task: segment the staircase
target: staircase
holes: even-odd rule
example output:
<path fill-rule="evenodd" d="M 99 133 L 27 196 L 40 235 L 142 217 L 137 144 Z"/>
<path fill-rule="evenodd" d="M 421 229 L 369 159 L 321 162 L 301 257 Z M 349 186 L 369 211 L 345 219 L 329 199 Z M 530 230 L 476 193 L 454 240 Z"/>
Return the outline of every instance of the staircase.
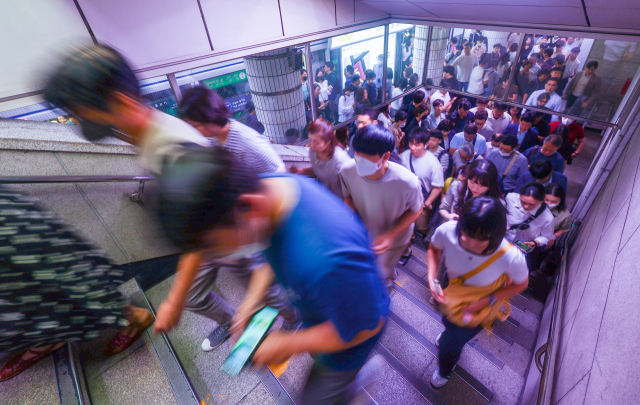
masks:
<path fill-rule="evenodd" d="M 295 404 L 299 399 L 313 360 L 308 354 L 296 355 L 283 364 L 259 371 L 247 366 L 238 377 L 230 377 L 219 369 L 234 344 L 230 340 L 214 351 L 205 353 L 200 348 L 201 341 L 217 326 L 213 321 L 185 311 L 178 327 L 166 336 L 153 334 L 151 329 L 127 351 L 111 358 L 102 356 L 102 350 L 112 335 L 106 334 L 99 339 L 78 346 L 71 345 L 42 361 L 22 375 L 0 385 L 0 404 L 100 405 L 159 404 L 165 405 L 264 404 Z M 358 379 L 359 387 L 353 403 L 358 405 L 373 404 L 495 404 L 514 405 L 518 404 L 533 351 L 543 304 L 520 294 L 513 298 L 511 316 L 505 323 L 498 322 L 491 332 L 481 333 L 467 345 L 449 383 L 440 390 L 433 389 L 428 382 L 437 366 L 437 349 L 434 344 L 437 335 L 444 330 L 437 309 L 429 303 L 425 248 L 421 245 L 413 244 L 413 256 L 405 266 L 397 264 L 398 277 L 391 293 L 391 310 L 385 330 Z M 157 308 L 166 296 L 173 281 L 172 277 L 143 292 L 134 279 L 122 286 L 122 290 L 136 305 Z M 222 270 L 216 283 L 218 291 L 237 307 L 243 299 L 246 291 L 239 281 Z M 279 318 L 273 328 L 278 328 L 283 321 Z"/>

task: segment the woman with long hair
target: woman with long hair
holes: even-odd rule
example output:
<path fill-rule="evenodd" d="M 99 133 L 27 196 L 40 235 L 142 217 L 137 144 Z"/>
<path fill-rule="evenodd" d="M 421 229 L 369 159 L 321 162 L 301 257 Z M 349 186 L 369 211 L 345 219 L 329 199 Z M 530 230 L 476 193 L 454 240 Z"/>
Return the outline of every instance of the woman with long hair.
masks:
<path fill-rule="evenodd" d="M 573 146 L 569 140 L 570 131 L 568 127 L 562 124 L 561 124 L 551 133 L 553 134 L 561 136 L 562 140 L 562 144 L 557 152 L 565 159 L 565 165 L 572 158 L 573 150 Z"/>
<path fill-rule="evenodd" d="M 367 89 L 363 87 L 359 87 L 356 92 L 355 99 L 355 112 L 356 116 L 362 109 L 372 107 L 368 97 L 368 93 Z"/>
<path fill-rule="evenodd" d="M 520 52 L 520 61 L 524 61 L 523 60 L 528 58 L 534 46 L 533 36 L 531 35 L 526 35 L 524 41 L 523 46 Z"/>
<path fill-rule="evenodd" d="M 309 156 L 312 166 L 307 168 L 301 169 L 294 166 L 290 167 L 290 172 L 303 175 L 314 177 L 335 195 L 343 199 L 342 187 L 340 182 L 339 173 L 343 165 L 350 160 L 349 156 L 339 145 L 335 135 L 331 124 L 325 119 L 319 118 L 310 123 L 308 129 L 309 143 L 310 147 Z"/>
<path fill-rule="evenodd" d="M 498 172 L 496 167 L 491 161 L 482 159 L 475 161 L 469 165 L 464 176 L 467 180 L 455 180 L 448 189 L 445 197 L 440 206 L 440 216 L 446 220 L 453 220 L 458 218 L 464 204 L 470 199 L 475 197 L 486 196 L 494 198 L 503 201 L 498 181 Z"/>
<path fill-rule="evenodd" d="M 510 107 L 509 111 L 509 115 L 510 115 L 512 120 L 511 124 L 518 124 L 522 115 L 522 108 L 513 106 L 514 107 Z"/>

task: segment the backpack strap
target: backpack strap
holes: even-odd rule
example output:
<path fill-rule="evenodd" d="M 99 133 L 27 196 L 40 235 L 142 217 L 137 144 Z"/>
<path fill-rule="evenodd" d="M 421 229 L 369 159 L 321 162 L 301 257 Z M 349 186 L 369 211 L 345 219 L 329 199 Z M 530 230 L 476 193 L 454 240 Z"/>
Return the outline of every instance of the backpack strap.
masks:
<path fill-rule="evenodd" d="M 534 151 L 532 151 L 527 157 L 529 166 L 530 165 L 532 164 L 531 161 L 533 157 L 537 154 L 540 148 L 540 146 L 536 146 Z"/>
<path fill-rule="evenodd" d="M 477 267 L 469 272 L 461 276 L 457 277 L 457 278 L 462 284 L 467 280 L 483 271 L 506 253 L 513 245 L 508 242 L 504 247 L 498 250 L 490 257 Z"/>
<path fill-rule="evenodd" d="M 512 167 L 517 159 L 517 157 L 520 153 L 517 151 L 516 151 L 509 164 L 503 173 L 502 177 L 504 178 L 510 171 Z"/>

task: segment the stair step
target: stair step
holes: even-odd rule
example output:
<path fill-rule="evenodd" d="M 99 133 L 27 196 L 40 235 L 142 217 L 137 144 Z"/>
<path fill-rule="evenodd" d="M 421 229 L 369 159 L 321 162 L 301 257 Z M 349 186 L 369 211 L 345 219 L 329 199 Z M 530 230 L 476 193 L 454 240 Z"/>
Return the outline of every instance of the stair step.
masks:
<path fill-rule="evenodd" d="M 34 404 L 60 405 L 59 396 L 56 387 L 56 380 L 54 364 L 51 356 L 47 356 L 42 359 L 20 374 L 9 380 L 0 383 L 0 403 L 13 405 Z M 6 353 L 0 354 L 0 364 L 3 364 L 12 358 L 12 354 Z"/>
<path fill-rule="evenodd" d="M 61 405 L 82 405 L 90 403 L 90 398 L 84 374 L 75 343 L 68 343 L 64 346 L 52 354 L 56 377 L 58 394 Z"/>
<path fill-rule="evenodd" d="M 436 405 L 448 405 L 445 401 L 437 395 L 434 389 L 429 385 L 423 382 L 419 377 L 414 374 L 395 357 L 395 356 L 379 343 L 377 343 L 374 349 L 374 352 L 381 356 L 387 364 L 417 391 L 429 404 Z M 406 402 L 395 402 L 398 403 L 408 403 Z"/>
<path fill-rule="evenodd" d="M 438 350 L 436 346 L 430 342 L 416 330 L 391 311 L 389 314 L 389 319 L 424 348 L 433 356 L 437 358 L 438 354 Z M 493 393 L 468 372 L 458 365 L 452 371 L 486 400 L 489 401 L 493 398 Z M 393 349 L 382 344 L 391 351 Z"/>

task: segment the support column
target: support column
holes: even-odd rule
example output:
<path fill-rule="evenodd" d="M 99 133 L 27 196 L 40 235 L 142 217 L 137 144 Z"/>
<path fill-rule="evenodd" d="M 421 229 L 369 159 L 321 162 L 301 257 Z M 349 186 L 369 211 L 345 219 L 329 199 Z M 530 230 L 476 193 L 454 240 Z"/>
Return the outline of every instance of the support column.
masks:
<path fill-rule="evenodd" d="M 416 25 L 415 28 L 414 44 L 413 57 L 413 62 L 412 66 L 414 73 L 418 74 L 420 80 L 423 76 L 423 73 L 425 61 L 426 49 L 427 49 L 428 31 L 429 27 L 424 25 Z"/>
<path fill-rule="evenodd" d="M 444 63 L 444 57 L 446 56 L 447 48 L 449 41 L 450 31 L 451 29 L 447 27 L 440 27 L 434 26 L 432 29 L 431 42 L 429 50 L 429 60 L 428 69 L 426 77 L 427 78 L 432 80 L 434 85 L 439 86 L 442 78 Z"/>
<path fill-rule="evenodd" d="M 288 47 L 249 56 L 244 58 L 245 65 L 253 101 L 258 119 L 265 127 L 264 135 L 277 143 L 285 143 L 285 131 L 295 127 L 301 135 L 306 125 L 306 117 L 301 87 L 300 72 L 302 65 L 301 54 L 293 47 Z M 313 95 L 313 83 L 310 81 L 310 89 Z M 309 72 L 309 78 L 313 77 L 313 72 Z"/>

